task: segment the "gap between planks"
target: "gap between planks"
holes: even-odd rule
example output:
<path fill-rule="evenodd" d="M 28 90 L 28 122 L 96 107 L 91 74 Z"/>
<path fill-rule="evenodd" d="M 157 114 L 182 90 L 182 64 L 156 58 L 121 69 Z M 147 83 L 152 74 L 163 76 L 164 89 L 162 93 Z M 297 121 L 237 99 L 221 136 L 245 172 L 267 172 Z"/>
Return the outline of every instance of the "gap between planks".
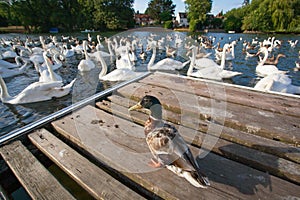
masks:
<path fill-rule="evenodd" d="M 193 187 L 183 179 L 175 175 L 164 168 L 157 171 L 147 171 L 147 163 L 152 157 L 145 142 L 143 134 L 143 128 L 135 125 L 127 120 L 117 117 L 91 106 L 87 106 L 70 115 L 51 123 L 58 132 L 78 146 L 84 149 L 100 160 L 118 171 L 125 176 L 136 182 L 157 195 L 162 198 L 198 199 L 200 195 L 204 199 L 229 199 L 236 198 L 241 199 L 256 198 L 262 198 L 267 195 L 272 198 L 285 198 L 289 195 L 300 196 L 299 186 L 274 176 L 259 171 L 244 165 L 212 153 L 208 153 L 205 158 L 197 160 L 204 171 L 208 176 L 212 183 L 212 187 L 204 190 Z M 198 155 L 199 149 L 195 147 L 191 147 L 193 153 Z M 186 188 L 189 192 L 175 190 L 174 185 L 178 188 Z"/>
<path fill-rule="evenodd" d="M 1 155 L 22 185 L 31 197 L 33 199 L 51 199 L 55 200 L 60 199 L 75 199 L 55 178 L 30 152 L 20 141 L 15 141 L 12 143 L 1 147 L 0 151 Z"/>
<path fill-rule="evenodd" d="M 275 155 L 270 154 L 262 152 L 258 150 L 249 148 L 248 147 L 218 138 L 217 135 L 209 137 L 210 141 L 214 141 L 214 147 L 210 146 L 212 151 L 218 154 L 237 161 L 253 167 L 260 170 L 264 171 L 268 171 L 272 174 L 294 182 L 300 183 L 300 176 L 298 172 L 300 171 L 300 165 L 296 163 L 286 160 Z M 181 126 L 177 126 L 185 140 L 189 143 L 192 143 L 200 148 L 202 146 L 203 140 L 207 140 L 206 136 L 209 136 L 201 132 L 197 132 L 190 128 Z M 146 119 L 147 119 L 147 115 L 135 111 L 128 114 L 127 108 L 119 105 L 114 104 L 113 109 L 113 114 L 118 115 L 123 118 L 131 120 L 139 124 L 143 125 Z M 102 102 L 97 102 L 96 105 L 102 109 L 112 113 L 111 107 L 109 107 L 110 103 L 106 101 Z M 290 157 L 297 157 L 299 160 L 299 155 L 296 154 Z"/>
<path fill-rule="evenodd" d="M 44 129 L 40 129 L 32 133 L 28 136 L 32 143 L 48 157 L 66 173 L 80 185 L 91 194 L 94 198 L 99 199 L 145 199 L 133 191 L 129 188 L 125 186 L 98 167 L 87 159 L 82 156 L 63 142 L 56 137 L 51 133 Z"/>

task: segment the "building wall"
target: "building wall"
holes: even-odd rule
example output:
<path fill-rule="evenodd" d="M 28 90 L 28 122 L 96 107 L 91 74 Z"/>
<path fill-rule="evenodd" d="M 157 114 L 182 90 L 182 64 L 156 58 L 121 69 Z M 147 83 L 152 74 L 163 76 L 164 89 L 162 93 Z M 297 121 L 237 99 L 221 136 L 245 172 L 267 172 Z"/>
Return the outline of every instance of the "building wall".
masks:
<path fill-rule="evenodd" d="M 189 25 L 187 18 L 187 14 L 185 13 L 179 13 L 181 12 L 177 13 L 176 17 L 176 21 L 177 21 L 179 27 L 188 27 Z"/>

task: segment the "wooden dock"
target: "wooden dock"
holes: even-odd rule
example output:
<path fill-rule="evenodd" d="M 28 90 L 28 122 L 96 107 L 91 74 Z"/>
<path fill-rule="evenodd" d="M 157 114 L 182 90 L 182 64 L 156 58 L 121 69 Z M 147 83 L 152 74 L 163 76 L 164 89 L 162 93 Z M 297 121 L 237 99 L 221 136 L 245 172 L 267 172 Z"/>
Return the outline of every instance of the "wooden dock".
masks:
<path fill-rule="evenodd" d="M 80 199 L 53 174 L 32 152 L 31 145 L 49 159 L 93 198 L 98 199 L 234 199 L 300 199 L 300 98 L 290 95 L 283 95 L 272 93 L 264 93 L 241 87 L 225 84 L 156 72 L 138 81 L 125 86 L 103 99 L 98 101 L 93 105 L 88 105 L 74 112 L 28 134 L 26 142 L 16 139 L 0 148 L 0 154 L 7 165 L 32 199 Z M 190 147 L 194 155 L 198 155 L 197 161 L 210 180 L 211 186 L 206 189 L 200 189 L 193 186 L 184 179 L 177 176 L 165 168 L 153 169 L 147 165 L 152 156 L 145 141 L 143 125 L 148 116 L 147 112 L 139 111 L 128 112 L 128 108 L 142 98 L 146 93 L 158 97 L 164 107 L 163 115 L 164 119 L 175 125 Z"/>

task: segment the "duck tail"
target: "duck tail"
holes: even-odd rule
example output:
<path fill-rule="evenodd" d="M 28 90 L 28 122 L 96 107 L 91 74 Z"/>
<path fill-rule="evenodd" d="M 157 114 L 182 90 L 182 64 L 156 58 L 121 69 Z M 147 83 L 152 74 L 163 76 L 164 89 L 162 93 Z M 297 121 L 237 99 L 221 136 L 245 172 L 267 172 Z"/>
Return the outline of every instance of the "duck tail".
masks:
<path fill-rule="evenodd" d="M 184 173 L 183 171 L 183 175 L 186 180 L 190 182 L 193 186 L 201 188 L 207 188 L 207 186 L 210 186 L 210 183 L 207 177 L 201 173 L 201 174 L 198 173 L 194 171 L 192 172 L 185 171 Z"/>

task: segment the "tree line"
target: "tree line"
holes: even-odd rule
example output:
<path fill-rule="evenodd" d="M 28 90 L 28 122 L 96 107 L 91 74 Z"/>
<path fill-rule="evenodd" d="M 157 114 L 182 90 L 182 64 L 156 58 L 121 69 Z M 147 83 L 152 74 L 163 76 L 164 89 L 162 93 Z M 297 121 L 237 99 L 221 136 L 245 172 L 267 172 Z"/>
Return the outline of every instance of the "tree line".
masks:
<path fill-rule="evenodd" d="M 114 30 L 119 29 L 129 28 L 134 26 L 134 18 L 133 20 L 134 11 L 133 6 L 134 0 L 58 0 L 12 0 L 8 1 L 0 1 L 0 16 L 1 22 L 0 26 L 11 25 L 19 25 L 24 26 L 27 32 L 48 32 L 51 27 L 56 27 L 65 32 L 69 32 L 79 30 L 88 29 L 103 30 L 110 29 Z"/>
<path fill-rule="evenodd" d="M 224 27 L 226 31 L 233 30 L 239 32 L 247 31 L 278 32 L 289 32 L 300 33 L 300 0 L 252 0 L 250 4 L 242 7 L 233 9 L 226 13 L 225 16 Z"/>
<path fill-rule="evenodd" d="M 134 0 L 58 0 L 2 0 L 0 3 L 0 26 L 15 25 L 24 26 L 27 32 L 48 32 L 51 27 L 56 27 L 65 32 L 88 29 L 103 30 L 111 29 L 111 30 L 132 28 L 135 25 L 133 4 Z M 176 7 L 172 0 L 150 0 L 145 13 L 148 14 L 159 24 L 171 21 Z M 194 30 L 198 27 L 198 23 L 203 21 L 205 18 L 205 14 L 210 11 L 212 0 L 204 0 L 200 1 L 196 0 L 186 0 L 187 9 L 190 10 L 190 22 L 194 28 Z"/>
<path fill-rule="evenodd" d="M 132 28 L 135 25 L 133 4 L 135 0 L 39 0 L 2 0 L 0 3 L 0 26 L 11 25 L 19 25 L 24 26 L 27 32 L 46 32 L 52 27 L 57 27 L 63 31 L 68 32 L 87 29 L 104 30 L 110 29 L 111 30 Z M 225 14 L 225 19 L 223 22 L 213 21 L 207 17 L 211 10 L 213 0 L 185 0 L 186 11 L 188 15 L 189 25 L 190 32 L 196 31 L 214 23 L 228 31 L 233 30 L 237 32 L 248 31 L 268 31 L 287 32 L 300 32 L 300 0 L 253 0 L 241 7 L 232 9 Z M 145 12 L 159 24 L 165 23 L 170 27 L 176 6 L 172 0 L 150 0 L 147 8 Z"/>

